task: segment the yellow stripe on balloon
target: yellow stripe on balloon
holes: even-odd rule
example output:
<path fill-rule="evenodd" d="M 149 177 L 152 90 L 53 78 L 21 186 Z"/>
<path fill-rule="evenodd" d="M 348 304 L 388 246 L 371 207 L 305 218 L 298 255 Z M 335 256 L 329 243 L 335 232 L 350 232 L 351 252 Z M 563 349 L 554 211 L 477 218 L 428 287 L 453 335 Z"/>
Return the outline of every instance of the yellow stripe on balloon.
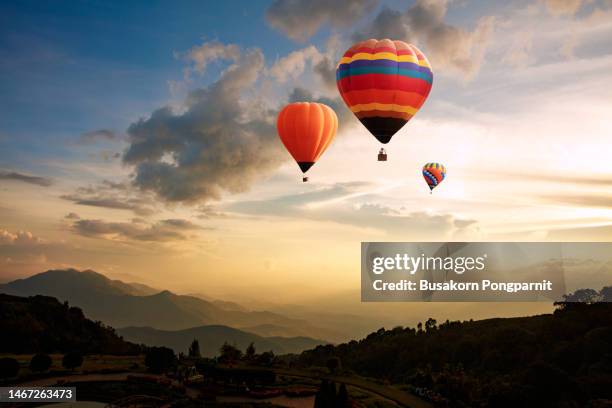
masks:
<path fill-rule="evenodd" d="M 357 104 L 350 107 L 351 111 L 355 113 L 363 111 L 379 110 L 382 111 L 391 111 L 404 113 L 408 113 L 413 115 L 419 110 L 411 106 L 405 105 L 390 104 L 372 103 L 366 104 Z"/>
<path fill-rule="evenodd" d="M 421 66 L 426 67 L 431 69 L 431 67 L 426 59 L 419 60 L 416 56 L 412 55 L 398 55 L 388 52 L 374 53 L 376 54 L 368 53 L 359 53 L 355 54 L 351 57 L 344 57 L 340 59 L 340 64 L 350 63 L 357 60 L 378 60 L 383 59 L 390 60 L 398 62 L 409 62 L 417 64 Z"/>

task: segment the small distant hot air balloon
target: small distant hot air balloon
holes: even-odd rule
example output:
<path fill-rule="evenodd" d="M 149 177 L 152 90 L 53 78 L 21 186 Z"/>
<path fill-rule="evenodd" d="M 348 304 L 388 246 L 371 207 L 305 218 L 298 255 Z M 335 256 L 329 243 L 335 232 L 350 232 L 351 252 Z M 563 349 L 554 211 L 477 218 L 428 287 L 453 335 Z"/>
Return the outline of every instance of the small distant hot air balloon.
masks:
<path fill-rule="evenodd" d="M 422 173 L 424 178 L 428 185 L 430 189 L 430 193 L 436 187 L 443 181 L 446 175 L 446 170 L 445 166 L 439 163 L 427 163 L 423 166 Z"/>
<path fill-rule="evenodd" d="M 320 103 L 304 102 L 287 104 L 278 115 L 277 122 L 277 128 L 281 141 L 300 167 L 303 173 L 306 173 L 319 158 L 335 137 L 338 125 L 338 120 L 336 114 L 329 106 Z M 304 182 L 308 181 L 308 177 L 303 177 Z"/>
<path fill-rule="evenodd" d="M 423 104 L 428 96 L 432 87 L 433 77 L 431 66 L 425 55 L 415 46 L 401 41 L 369 39 L 352 46 L 341 59 L 336 72 L 337 86 L 341 96 L 349 108 L 374 137 L 384 144 L 388 143 L 394 134 L 398 131 L 413 117 Z M 379 161 L 386 161 L 386 152 L 381 148 L 378 158 Z"/>

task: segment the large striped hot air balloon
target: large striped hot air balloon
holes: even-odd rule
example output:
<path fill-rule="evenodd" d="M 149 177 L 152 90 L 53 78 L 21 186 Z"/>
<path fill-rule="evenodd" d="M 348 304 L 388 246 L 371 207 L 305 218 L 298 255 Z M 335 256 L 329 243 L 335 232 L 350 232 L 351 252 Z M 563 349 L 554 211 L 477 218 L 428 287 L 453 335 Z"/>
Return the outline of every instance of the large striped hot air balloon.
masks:
<path fill-rule="evenodd" d="M 383 144 L 388 143 L 394 134 L 402 128 L 416 113 L 424 103 L 432 87 L 433 75 L 430 63 L 422 52 L 415 46 L 401 41 L 386 39 L 382 40 L 370 39 L 351 46 L 341 59 L 336 72 L 337 86 L 344 101 L 365 127 Z"/>
<path fill-rule="evenodd" d="M 306 102 L 298 102 L 286 105 L 280 112 L 277 119 L 277 128 L 281 141 L 297 163 L 303 173 L 307 172 L 318 159 L 331 143 L 337 132 L 338 120 L 335 112 L 325 104 Z M 308 178 L 304 177 L 302 181 L 306 182 Z"/>
<path fill-rule="evenodd" d="M 446 174 L 446 170 L 445 166 L 439 163 L 426 163 L 423 167 L 422 171 L 423 177 L 427 183 L 430 189 L 430 192 L 442 182 L 445 178 Z"/>

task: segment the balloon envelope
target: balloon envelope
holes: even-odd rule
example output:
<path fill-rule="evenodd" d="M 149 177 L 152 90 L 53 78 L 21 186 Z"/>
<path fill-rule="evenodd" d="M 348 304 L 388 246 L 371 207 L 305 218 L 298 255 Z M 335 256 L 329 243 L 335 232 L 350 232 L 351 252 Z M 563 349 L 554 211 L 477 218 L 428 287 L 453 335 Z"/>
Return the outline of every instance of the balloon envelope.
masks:
<path fill-rule="evenodd" d="M 433 80 L 431 66 L 425 55 L 415 46 L 401 41 L 368 39 L 352 46 L 341 59 L 336 72 L 337 86 L 344 101 L 365 127 L 382 143 L 387 144 L 394 134 L 406 124 L 422 106 L 430 92 Z"/>
<path fill-rule="evenodd" d="M 338 120 L 334 111 L 325 104 L 308 102 L 299 102 L 286 105 L 277 116 L 277 128 L 279 136 L 282 142 L 304 173 L 316 162 L 332 141 L 336 134 L 338 125 Z"/>
<path fill-rule="evenodd" d="M 428 163 L 423 166 L 422 173 L 423 177 L 427 183 L 431 191 L 441 183 L 444 179 L 446 175 L 446 171 L 445 166 L 439 163 Z"/>

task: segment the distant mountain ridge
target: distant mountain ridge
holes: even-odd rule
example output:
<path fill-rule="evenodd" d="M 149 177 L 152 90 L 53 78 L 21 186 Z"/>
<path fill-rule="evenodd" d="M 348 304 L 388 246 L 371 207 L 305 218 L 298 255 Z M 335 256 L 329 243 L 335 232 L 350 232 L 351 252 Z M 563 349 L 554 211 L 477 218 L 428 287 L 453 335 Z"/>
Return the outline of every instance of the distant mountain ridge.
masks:
<path fill-rule="evenodd" d="M 165 346 L 174 349 L 177 353 L 182 352 L 186 353 L 192 341 L 198 339 L 202 356 L 211 357 L 218 355 L 220 347 L 226 342 L 234 345 L 243 351 L 253 342 L 257 352 L 272 351 L 276 354 L 298 353 L 325 343 L 326 342 L 306 337 L 263 337 L 244 331 L 221 325 L 209 325 L 174 331 L 159 330 L 148 327 L 128 327 L 116 330 L 122 337 L 129 341 L 150 346 Z"/>
<path fill-rule="evenodd" d="M 51 270 L 26 278 L 0 285 L 0 292 L 18 296 L 29 296 L 40 295 L 51 296 L 81 308 L 89 318 L 101 321 L 116 328 L 125 327 L 149 327 L 161 330 L 176 331 L 202 326 L 221 325 L 237 328 L 249 327 L 266 329 L 256 333 L 263 336 L 271 334 L 286 337 L 314 336 L 325 339 L 330 332 L 312 325 L 305 320 L 290 318 L 278 313 L 263 311 L 249 311 L 232 302 L 214 301 L 205 300 L 201 297 L 178 295 L 166 290 L 159 292 L 143 284 L 130 284 L 117 280 L 112 280 L 101 274 L 91 270 L 81 272 L 74 269 Z M 275 331 L 270 331 L 269 327 L 276 327 Z"/>

